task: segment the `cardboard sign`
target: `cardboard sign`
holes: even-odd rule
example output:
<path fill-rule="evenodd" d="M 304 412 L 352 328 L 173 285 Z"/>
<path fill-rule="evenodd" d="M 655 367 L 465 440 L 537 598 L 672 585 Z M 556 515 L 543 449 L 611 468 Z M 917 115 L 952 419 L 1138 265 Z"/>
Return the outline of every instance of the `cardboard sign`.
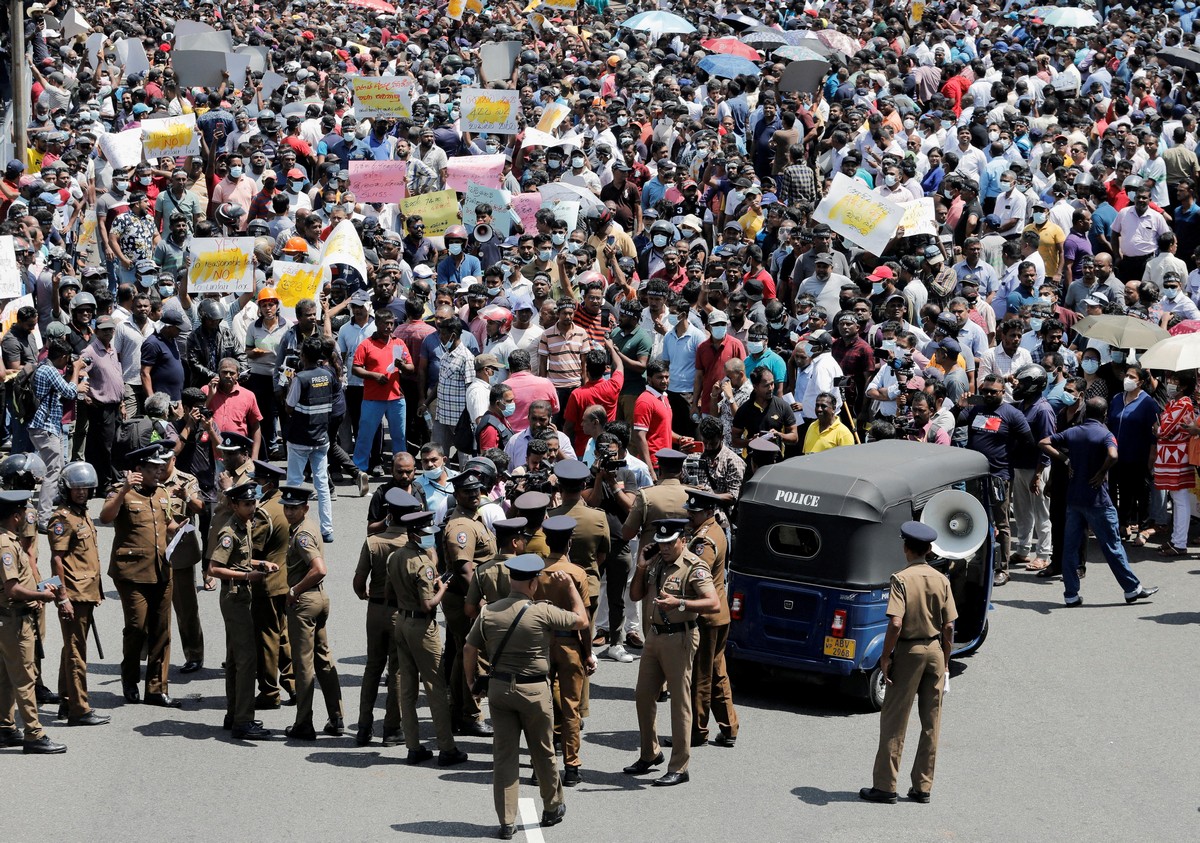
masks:
<path fill-rule="evenodd" d="M 469 181 L 462 206 L 463 223 L 469 228 L 477 224 L 475 209 L 479 204 L 489 204 L 493 207 L 492 224 L 499 236 L 506 237 L 511 233 L 512 214 L 505 210 L 510 204 L 512 198 L 507 191 L 483 186 Z"/>
<path fill-rule="evenodd" d="M 484 44 L 480 47 L 481 69 L 484 80 L 491 82 L 508 80 L 511 76 L 515 63 L 521 52 L 522 45 L 520 41 L 511 40 L 497 43 L 490 43 Z"/>
<path fill-rule="evenodd" d="M 134 166 L 142 160 L 142 133 L 140 127 L 115 134 L 109 133 L 102 135 L 96 140 L 106 160 L 117 170 Z"/>
<path fill-rule="evenodd" d="M 254 290 L 254 265 L 252 259 L 255 239 L 251 237 L 231 238 L 193 238 L 191 249 L 191 262 L 188 275 L 188 291 L 194 295 L 206 293 L 236 294 Z"/>
<path fill-rule="evenodd" d="M 263 46 L 253 46 L 246 44 L 239 44 L 234 49 L 235 53 L 245 54 L 249 56 L 249 70 L 255 72 L 262 73 L 266 73 L 269 54 L 268 48 Z"/>
<path fill-rule="evenodd" d="M 107 36 L 101 32 L 93 32 L 85 41 L 89 65 L 94 70 L 98 66 L 100 50 L 103 46 Z"/>
<path fill-rule="evenodd" d="M 143 151 L 148 160 L 165 157 L 198 156 L 200 152 L 200 139 L 196 131 L 196 118 L 194 114 L 187 114 L 174 117 L 142 120 L 141 125 Z"/>
<path fill-rule="evenodd" d="M 224 53 L 233 51 L 233 37 L 231 32 L 227 30 L 211 30 L 207 32 L 196 32 L 183 35 L 177 35 L 175 46 L 175 50 L 203 50 Z"/>
<path fill-rule="evenodd" d="M 78 35 L 89 32 L 93 29 L 87 21 L 79 11 L 72 9 L 63 18 L 61 31 L 64 41 L 71 41 Z"/>
<path fill-rule="evenodd" d="M 542 197 L 539 192 L 514 194 L 510 203 L 513 211 L 517 216 L 526 232 L 536 232 L 536 215 L 542 206 Z"/>
<path fill-rule="evenodd" d="M 194 50 L 180 49 L 172 52 L 171 62 L 177 76 L 180 86 L 187 87 L 217 88 L 222 82 L 225 69 L 225 53 L 206 50 Z"/>
<path fill-rule="evenodd" d="M 400 202 L 406 195 L 407 161 L 385 160 L 379 161 L 349 160 L 350 187 L 357 201 L 365 203 L 385 203 Z"/>
<path fill-rule="evenodd" d="M 836 232 L 876 256 L 881 255 L 904 215 L 904 209 L 898 204 L 875 194 L 861 180 L 836 173 L 829 191 L 813 214 L 813 219 L 827 224 Z"/>
<path fill-rule="evenodd" d="M 447 11 L 447 15 L 454 20 L 461 20 L 466 7 L 466 0 L 449 0 Z"/>
<path fill-rule="evenodd" d="M 906 237 L 917 235 L 936 235 L 937 231 L 933 197 L 926 197 L 921 199 L 900 203 L 904 211 L 904 215 L 898 225 L 904 228 Z"/>
<path fill-rule="evenodd" d="M 536 128 L 541 132 L 552 133 L 563 121 L 570 114 L 570 107 L 564 103 L 554 102 L 546 106 Z"/>
<path fill-rule="evenodd" d="M 7 333 L 17 321 L 17 313 L 23 307 L 34 307 L 35 305 L 32 294 L 26 294 L 8 302 L 0 313 L 0 333 Z M 37 345 L 41 346 L 41 337 L 39 329 L 35 327 L 33 334 Z M 15 376 L 15 370 L 12 375 Z"/>
<path fill-rule="evenodd" d="M 115 47 L 118 59 L 127 75 L 138 73 L 146 73 L 150 68 L 150 64 L 141 40 L 127 38 L 116 42 Z"/>
<path fill-rule="evenodd" d="M 380 117 L 392 119 L 411 119 L 411 90 L 414 80 L 409 77 L 353 77 L 351 81 L 355 102 L 355 115 L 360 119 L 368 117 Z"/>
<path fill-rule="evenodd" d="M 577 7 L 577 0 L 541 0 L 541 7 L 553 9 L 560 13 L 566 11 L 575 11 Z"/>
<path fill-rule="evenodd" d="M 550 209 L 557 219 L 561 220 L 566 224 L 568 231 L 574 231 L 578 226 L 578 221 L 580 209 L 580 202 L 571 200 L 557 200 L 545 206 Z"/>
<path fill-rule="evenodd" d="M 319 265 L 276 260 L 272 264 L 273 284 L 281 303 L 281 308 L 289 308 L 293 311 L 299 301 L 306 298 L 316 299 L 322 283 L 324 269 Z"/>
<path fill-rule="evenodd" d="M 499 187 L 506 158 L 503 153 L 488 154 L 448 158 L 446 186 L 460 193 L 465 193 L 469 182 L 474 182 L 489 187 Z"/>
<path fill-rule="evenodd" d="M 359 273 L 365 284 L 368 276 L 365 252 L 361 240 L 351 221 L 345 219 L 335 227 L 326 240 L 323 249 L 320 265 L 327 278 L 329 269 L 335 264 L 351 266 Z"/>
<path fill-rule="evenodd" d="M 459 223 L 459 204 L 454 190 L 443 190 L 406 198 L 400 205 L 401 212 L 406 216 L 418 215 L 422 217 L 426 227 L 426 237 L 440 237 L 450 226 Z"/>
<path fill-rule="evenodd" d="M 517 119 L 520 109 L 519 91 L 472 88 L 464 88 L 461 93 L 461 127 L 463 131 L 503 134 L 516 134 L 519 130 Z"/>
<path fill-rule="evenodd" d="M 202 33 L 210 33 L 215 31 L 211 25 L 202 22 L 191 20 L 179 20 L 174 27 L 174 35 L 177 40 L 186 36 Z"/>
<path fill-rule="evenodd" d="M 0 239 L 0 299 L 14 298 L 22 295 L 24 284 L 22 278 L 22 268 L 18 265 L 15 254 L 14 236 L 10 235 L 2 235 Z"/>

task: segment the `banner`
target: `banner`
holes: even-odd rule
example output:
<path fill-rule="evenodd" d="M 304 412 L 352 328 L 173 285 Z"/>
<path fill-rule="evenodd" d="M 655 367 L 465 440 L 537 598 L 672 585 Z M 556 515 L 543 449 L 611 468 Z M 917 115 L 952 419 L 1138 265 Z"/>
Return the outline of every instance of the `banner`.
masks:
<path fill-rule="evenodd" d="M 323 267 L 318 265 L 278 260 L 272 262 L 273 284 L 281 303 L 281 309 L 288 309 L 292 312 L 299 301 L 306 298 L 317 300 L 324 273 Z"/>
<path fill-rule="evenodd" d="M 507 237 L 511 232 L 511 214 L 505 210 L 510 204 L 511 200 L 510 194 L 506 190 L 490 188 L 470 181 L 466 189 L 462 209 L 463 224 L 469 228 L 477 224 L 475 209 L 479 204 L 489 204 L 493 207 L 492 226 L 500 236 Z"/>
<path fill-rule="evenodd" d="M 497 43 L 491 43 L 483 44 L 480 48 L 480 55 L 483 80 L 491 82 L 508 80 L 511 76 L 514 65 L 520 54 L 522 45 L 520 41 L 510 40 Z"/>
<path fill-rule="evenodd" d="M 415 80 L 409 77 L 352 77 L 351 81 L 355 102 L 355 116 L 360 119 L 369 117 L 400 118 L 411 119 L 411 89 Z"/>
<path fill-rule="evenodd" d="M 118 170 L 134 166 L 142 160 L 142 134 L 140 129 L 132 129 L 116 134 L 109 133 L 99 136 L 97 142 L 101 151 L 114 169 Z"/>
<path fill-rule="evenodd" d="M 520 92 L 515 90 L 497 90 L 474 88 L 464 88 L 461 93 L 461 127 L 463 131 L 503 134 L 516 134 L 519 130 L 517 119 L 520 109 Z"/>
<path fill-rule="evenodd" d="M 535 233 L 537 229 L 536 224 L 536 213 L 542 208 L 542 197 L 540 193 L 535 192 L 531 193 L 521 193 L 512 196 L 511 205 L 513 211 L 519 219 L 526 233 Z"/>
<path fill-rule="evenodd" d="M 323 272 L 323 278 L 329 277 L 329 268 L 335 264 L 347 265 L 356 269 L 365 285 L 368 277 L 366 258 L 362 242 L 351 221 L 347 219 L 340 222 L 331 232 L 325 242 L 319 266 Z"/>
<path fill-rule="evenodd" d="M 22 268 L 18 265 L 15 253 L 14 235 L 2 235 L 0 239 L 0 299 L 14 298 L 21 295 L 24 285 L 22 279 Z"/>
<path fill-rule="evenodd" d="M 440 237 L 450 226 L 459 222 L 459 206 L 455 190 L 444 190 L 406 198 L 400 205 L 400 210 L 406 216 L 420 215 L 425 223 L 427 237 Z"/>
<path fill-rule="evenodd" d="M 904 228 L 904 235 L 908 237 L 916 235 L 936 235 L 937 231 L 934 204 L 932 196 L 899 204 L 904 211 L 904 215 L 898 225 Z"/>
<path fill-rule="evenodd" d="M 554 102 L 546 106 L 536 128 L 541 132 L 552 133 L 570 113 L 570 107 L 564 103 Z"/>
<path fill-rule="evenodd" d="M 499 187 L 506 156 L 502 153 L 448 158 L 446 186 L 460 193 L 466 193 L 469 182 L 474 182 L 487 187 Z"/>
<path fill-rule="evenodd" d="M 365 203 L 390 203 L 402 201 L 406 195 L 407 161 L 387 160 L 378 161 L 356 160 L 351 159 L 349 163 L 350 185 L 356 200 Z"/>
<path fill-rule="evenodd" d="M 196 114 L 186 114 L 181 116 L 145 120 L 141 121 L 143 151 L 148 160 L 165 157 L 198 156 L 200 152 L 200 139 L 196 131 Z"/>
<path fill-rule="evenodd" d="M 466 0 L 449 0 L 447 11 L 447 15 L 452 19 L 457 20 L 461 20 L 466 6 Z"/>
<path fill-rule="evenodd" d="M 232 238 L 193 238 L 191 248 L 191 262 L 188 275 L 188 292 L 193 295 L 208 293 L 234 294 L 253 291 L 255 286 L 253 256 L 255 239 L 251 237 Z"/>
<path fill-rule="evenodd" d="M 860 180 L 836 173 L 830 189 L 813 214 L 814 221 L 827 223 L 834 231 L 876 256 L 881 255 L 904 215 L 904 209 L 896 203 L 875 194 Z"/>
<path fill-rule="evenodd" d="M 27 306 L 31 307 L 35 306 L 32 294 L 26 294 L 7 303 L 0 313 L 0 333 L 7 333 L 17 321 L 17 314 L 20 309 Z M 40 331 L 36 326 L 33 333 L 35 343 L 40 347 L 41 343 Z M 13 370 L 12 376 L 16 376 L 16 370 Z"/>
<path fill-rule="evenodd" d="M 575 11 L 577 7 L 577 0 L 541 0 L 541 8 L 549 8 L 554 9 L 561 13 L 565 11 Z"/>

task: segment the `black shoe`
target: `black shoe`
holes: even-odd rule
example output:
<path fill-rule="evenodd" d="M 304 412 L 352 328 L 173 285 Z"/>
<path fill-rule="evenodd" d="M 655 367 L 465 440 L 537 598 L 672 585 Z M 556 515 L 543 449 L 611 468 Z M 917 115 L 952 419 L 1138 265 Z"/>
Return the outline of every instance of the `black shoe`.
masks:
<path fill-rule="evenodd" d="M 722 732 L 712 741 L 713 745 L 728 748 L 734 748 L 736 741 L 736 736 L 735 736 Z"/>
<path fill-rule="evenodd" d="M 14 727 L 0 729 L 0 746 L 7 747 L 14 747 L 23 745 L 24 736 L 22 730 Z"/>
<path fill-rule="evenodd" d="M 455 730 L 456 734 L 471 736 L 486 737 L 491 737 L 495 734 L 492 727 L 482 720 L 477 721 L 468 721 L 461 724 L 459 728 Z"/>
<path fill-rule="evenodd" d="M 1081 564 L 1077 571 L 1078 578 L 1082 580 L 1082 579 L 1086 577 L 1086 564 Z"/>
<path fill-rule="evenodd" d="M 339 737 L 344 735 L 345 730 L 343 718 L 340 717 L 335 720 L 331 720 L 324 725 L 323 732 L 327 735 L 334 737 Z"/>
<path fill-rule="evenodd" d="M 657 786 L 668 787 L 688 782 L 690 780 L 690 776 L 688 772 L 669 772 L 652 782 L 652 786 Z"/>
<path fill-rule="evenodd" d="M 1140 599 L 1145 599 L 1151 597 L 1159 591 L 1159 587 L 1152 587 L 1150 588 L 1140 587 L 1138 592 L 1134 596 L 1125 598 L 1126 604 L 1131 604 Z"/>
<path fill-rule="evenodd" d="M 51 741 L 48 736 L 44 735 L 36 740 L 25 740 L 22 744 L 24 754 L 61 754 L 67 751 L 66 745 Z"/>
<path fill-rule="evenodd" d="M 107 715 L 102 715 L 92 710 L 83 716 L 78 718 L 68 718 L 67 723 L 68 726 L 96 726 L 108 724 L 111 720 L 111 717 Z"/>
<path fill-rule="evenodd" d="M 69 718 L 69 711 L 68 707 L 65 703 L 61 703 L 59 707 L 57 714 L 57 719 L 63 720 Z"/>
<path fill-rule="evenodd" d="M 460 750 L 456 749 L 452 751 L 439 753 L 437 763 L 439 767 L 445 767 L 454 766 L 468 761 L 468 755 Z"/>
<path fill-rule="evenodd" d="M 373 737 L 372 728 L 358 729 L 355 736 L 355 745 L 360 747 L 370 744 Z"/>
<path fill-rule="evenodd" d="M 202 667 L 202 661 L 186 661 L 180 670 L 180 674 L 187 674 L 199 671 Z"/>
<path fill-rule="evenodd" d="M 562 785 L 566 787 L 573 787 L 577 785 L 582 781 L 579 766 L 575 766 L 567 765 L 561 779 Z"/>
<path fill-rule="evenodd" d="M 395 747 L 404 743 L 404 736 L 402 731 L 397 731 L 395 732 L 385 732 L 382 741 L 382 747 Z"/>
<path fill-rule="evenodd" d="M 515 826 L 510 824 L 504 824 L 498 827 L 497 838 L 503 840 L 509 840 L 513 839 L 515 832 Z"/>
<path fill-rule="evenodd" d="M 266 740 L 271 739 L 272 733 L 263 727 L 261 721 L 250 721 L 250 722 L 236 726 L 232 730 L 232 738 L 239 740 Z"/>
<path fill-rule="evenodd" d="M 130 703 L 141 703 L 141 696 L 139 688 L 136 684 L 132 685 L 127 684 L 123 686 L 123 694 L 126 701 Z"/>
<path fill-rule="evenodd" d="M 45 705 L 60 703 L 60 698 L 58 694 L 52 691 L 46 686 L 39 684 L 35 690 L 37 705 Z"/>
<path fill-rule="evenodd" d="M 145 704 L 162 707 L 173 708 L 182 708 L 182 701 L 172 698 L 169 694 L 163 693 L 148 693 L 144 700 Z"/>
<path fill-rule="evenodd" d="M 691 738 L 690 745 L 692 748 L 705 746 L 709 743 L 708 739 L 704 737 L 696 735 Z M 660 738 L 660 745 L 664 747 L 671 748 L 673 745 L 673 738 L 667 736 Z"/>
<path fill-rule="evenodd" d="M 318 738 L 315 729 L 312 725 L 304 725 L 294 724 L 285 728 L 285 736 L 294 740 L 314 741 Z"/>
<path fill-rule="evenodd" d="M 233 719 L 232 715 L 226 714 L 224 717 L 223 722 L 222 729 L 226 731 L 231 731 L 233 727 Z"/>
<path fill-rule="evenodd" d="M 323 544 L 330 544 L 334 542 L 334 537 L 332 533 L 327 534 L 322 534 Z"/>
<path fill-rule="evenodd" d="M 885 804 L 896 804 L 899 795 L 895 792 L 887 792 L 871 787 L 860 789 L 859 794 L 860 799 L 870 802 Z"/>
<path fill-rule="evenodd" d="M 654 759 L 650 760 L 640 759 L 633 764 L 622 769 L 624 773 L 632 775 L 641 775 L 647 773 L 653 768 L 662 764 L 665 760 L 664 756 L 660 751 Z"/>
<path fill-rule="evenodd" d="M 657 699 L 658 702 L 663 702 L 668 701 L 671 697 L 669 690 L 664 689 L 660 694 Z"/>
<path fill-rule="evenodd" d="M 1062 575 L 1062 570 L 1060 565 L 1051 565 L 1035 573 L 1036 578 L 1050 578 Z"/>
<path fill-rule="evenodd" d="M 550 827 L 558 824 L 562 822 L 565 816 L 566 810 L 565 803 L 560 805 L 557 809 L 552 812 L 548 811 L 543 811 L 539 825 L 542 827 Z"/>
<path fill-rule="evenodd" d="M 993 587 L 999 587 L 1008 583 L 1010 579 L 1010 574 L 1006 571 L 1003 570 L 995 572 L 993 580 Z"/>
<path fill-rule="evenodd" d="M 281 702 L 279 697 L 272 697 L 260 694 L 254 699 L 254 705 L 256 710 L 275 710 L 281 708 Z"/>
<path fill-rule="evenodd" d="M 915 802 L 923 804 L 928 804 L 931 798 L 930 793 L 918 791 L 914 788 L 910 788 L 907 794 L 907 798 Z"/>
<path fill-rule="evenodd" d="M 413 765 L 420 764 L 433 758 L 433 752 L 426 748 L 422 747 L 415 750 L 409 750 L 406 760 L 406 764 Z"/>

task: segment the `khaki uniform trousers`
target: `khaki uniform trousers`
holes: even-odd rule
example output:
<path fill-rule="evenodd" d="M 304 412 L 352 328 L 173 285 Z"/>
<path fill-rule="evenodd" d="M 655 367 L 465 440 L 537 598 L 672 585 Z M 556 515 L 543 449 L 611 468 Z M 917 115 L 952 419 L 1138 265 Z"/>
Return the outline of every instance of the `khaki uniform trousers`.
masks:
<path fill-rule="evenodd" d="M 172 603 L 179 633 L 179 638 L 186 661 L 204 662 L 204 639 L 199 613 L 196 576 L 197 566 L 191 565 L 186 567 L 173 569 Z"/>
<path fill-rule="evenodd" d="M 879 745 L 873 771 L 874 788 L 889 792 L 896 791 L 900 762 L 913 701 L 917 699 L 921 727 L 917 752 L 912 769 L 911 779 L 913 788 L 924 793 L 930 792 L 934 775 L 943 685 L 946 668 L 940 637 L 927 642 L 918 640 L 898 642 L 893 656 L 892 683 L 887 689 L 881 714 Z"/>
<path fill-rule="evenodd" d="M 381 677 L 386 666 L 387 674 L 387 690 L 385 702 L 384 731 L 385 736 L 399 731 L 401 727 L 400 698 L 400 677 L 393 639 L 397 614 L 397 609 L 382 602 L 376 603 L 368 603 L 366 615 L 366 664 L 363 671 L 358 722 L 358 729 L 368 729 L 372 726 Z"/>
<path fill-rule="evenodd" d="M 500 824 L 515 825 L 518 811 L 520 735 L 524 732 L 532 766 L 539 784 L 544 811 L 554 811 L 563 803 L 564 795 L 558 772 L 553 744 L 552 703 L 550 688 L 546 682 L 519 684 L 493 679 L 489 681 L 488 701 L 494 731 L 493 746 L 493 787 L 496 812 Z"/>
<path fill-rule="evenodd" d="M 417 702 L 420 686 L 424 687 L 429 705 L 440 751 L 451 752 L 456 748 L 452 730 L 449 699 L 446 681 L 439 668 L 442 645 L 436 621 L 431 618 L 406 618 L 402 612 L 397 614 L 395 632 L 396 650 L 400 676 L 400 705 L 406 746 L 410 750 L 421 749 L 421 743 L 417 710 Z"/>
<path fill-rule="evenodd" d="M 264 591 L 255 589 L 252 604 L 257 640 L 258 692 L 261 696 L 273 701 L 281 700 L 281 689 L 291 696 L 296 693 L 296 687 L 289 635 L 289 625 L 286 606 L 287 594 L 270 596 Z"/>
<path fill-rule="evenodd" d="M 582 646 L 578 639 L 579 632 L 560 635 L 556 633 L 551 643 L 549 654 L 550 658 L 554 708 L 555 714 L 554 730 L 561 738 L 565 766 L 575 767 L 580 765 L 581 731 L 582 716 L 580 709 L 587 677 L 582 654 Z"/>
<path fill-rule="evenodd" d="M 223 583 L 220 596 L 220 605 L 226 631 L 226 659 L 224 664 L 227 702 L 227 712 L 234 726 L 241 726 L 254 721 L 255 707 L 254 701 L 256 676 L 255 635 L 252 611 L 252 600 L 249 585 L 244 583 L 234 585 Z"/>
<path fill-rule="evenodd" d="M 59 671 L 59 683 L 60 706 L 67 709 L 69 718 L 79 718 L 85 716 L 90 710 L 87 685 L 87 644 L 92 625 L 93 615 L 97 603 L 72 601 L 73 619 L 68 621 L 60 616 L 60 624 L 63 640 Z"/>
<path fill-rule="evenodd" d="M 336 724 L 342 720 L 343 714 L 340 681 L 328 642 L 326 628 L 329 616 L 329 599 L 322 585 L 299 595 L 294 605 L 287 610 L 290 640 L 292 651 L 296 693 L 296 724 L 300 726 L 312 725 L 314 688 L 314 680 L 320 684 L 330 722 Z"/>
<path fill-rule="evenodd" d="M 15 728 L 14 710 L 19 709 L 25 730 L 25 741 L 39 740 L 43 733 L 38 714 L 35 687 L 35 649 L 34 616 L 19 617 L 13 614 L 0 615 L 0 728 Z"/>
<path fill-rule="evenodd" d="M 701 623 L 699 627 L 699 637 L 692 679 L 693 717 L 693 728 L 695 736 L 708 739 L 708 723 L 711 711 L 721 732 L 733 737 L 737 736 L 739 723 L 732 696 L 732 690 L 726 667 L 724 654 L 730 628 L 728 624 L 715 627 Z"/>
<path fill-rule="evenodd" d="M 648 632 L 639 666 L 635 697 L 640 735 L 640 758 L 647 761 L 654 759 L 660 751 L 657 733 L 657 701 L 665 682 L 670 695 L 672 750 L 668 768 L 668 772 L 685 772 L 690 759 L 690 743 L 692 724 L 691 681 L 692 668 L 700 632 L 695 628 L 668 635 L 658 634 L 647 624 Z"/>
<path fill-rule="evenodd" d="M 154 583 L 137 583 L 126 580 L 113 580 L 122 604 L 125 621 L 123 632 L 123 656 L 121 664 L 122 683 L 135 686 L 139 684 L 143 647 L 147 651 L 146 693 L 168 693 L 168 672 L 170 661 L 170 641 L 172 609 L 172 580 L 169 576 L 165 581 Z"/>
<path fill-rule="evenodd" d="M 478 721 L 483 717 L 478 702 L 470 692 L 466 682 L 463 664 L 463 647 L 473 622 L 466 614 L 464 608 L 465 598 L 459 595 L 447 593 L 441 603 L 448 633 L 446 645 L 447 649 L 446 667 L 449 671 L 448 677 L 452 722 L 463 723 Z"/>

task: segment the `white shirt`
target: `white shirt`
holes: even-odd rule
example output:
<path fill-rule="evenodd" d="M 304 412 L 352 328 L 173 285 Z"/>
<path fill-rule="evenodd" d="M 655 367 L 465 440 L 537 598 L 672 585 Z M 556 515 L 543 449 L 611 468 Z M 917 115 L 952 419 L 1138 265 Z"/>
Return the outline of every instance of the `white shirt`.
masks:
<path fill-rule="evenodd" d="M 526 465 L 528 447 L 531 437 L 530 429 L 527 429 L 513 435 L 506 446 L 505 451 L 511 459 L 510 469 Z M 577 459 L 569 438 L 560 431 L 557 435 L 560 452 L 560 459 Z"/>
<path fill-rule="evenodd" d="M 841 404 L 841 390 L 834 387 L 834 380 L 843 376 L 843 371 L 831 353 L 826 352 L 819 355 L 812 360 L 806 370 L 808 377 L 807 384 L 800 400 L 802 416 L 807 420 L 816 420 L 815 403 L 819 393 L 826 392 L 833 394 L 835 401 L 835 412 L 840 412 Z"/>
<path fill-rule="evenodd" d="M 1009 375 L 1025 366 L 1033 364 L 1032 357 L 1027 349 L 1020 347 L 1010 357 L 999 344 L 987 350 L 979 359 L 976 375 L 976 383 L 980 384 L 987 375 L 998 375 L 1006 379 Z M 1006 381 L 1005 386 L 1005 401 L 1012 402 L 1011 384 Z"/>
<path fill-rule="evenodd" d="M 1009 192 L 1003 192 L 997 195 L 994 212 L 1000 219 L 1002 224 L 1011 219 L 1017 219 L 1017 226 L 1007 229 L 1008 233 L 1019 232 L 1023 227 L 1026 216 L 1027 202 L 1026 197 L 1018 190 L 1014 189 Z"/>

